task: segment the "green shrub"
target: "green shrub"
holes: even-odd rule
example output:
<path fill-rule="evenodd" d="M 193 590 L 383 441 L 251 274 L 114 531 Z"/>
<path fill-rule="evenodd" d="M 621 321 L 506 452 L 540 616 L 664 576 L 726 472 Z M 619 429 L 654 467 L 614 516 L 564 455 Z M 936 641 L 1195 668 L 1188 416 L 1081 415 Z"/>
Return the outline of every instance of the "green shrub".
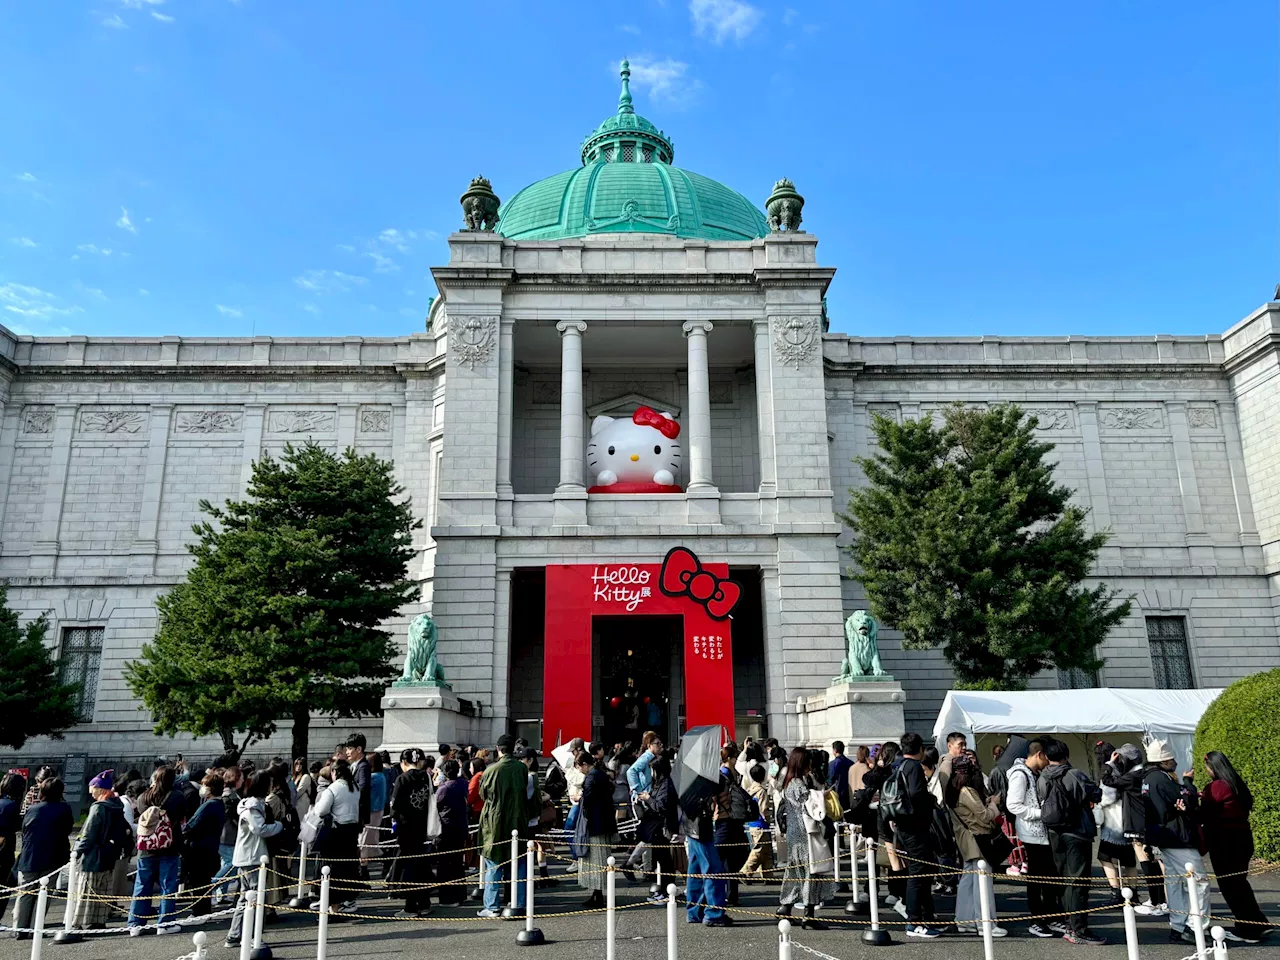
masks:
<path fill-rule="evenodd" d="M 1276 724 L 1280 715 L 1280 668 L 1246 677 L 1230 685 L 1207 709 L 1200 720 L 1195 734 L 1196 780 L 1202 787 L 1208 778 L 1202 759 L 1208 751 L 1217 750 L 1226 755 L 1249 786 L 1255 801 L 1251 819 L 1256 845 L 1256 856 L 1267 861 L 1280 861 L 1280 727 Z"/>

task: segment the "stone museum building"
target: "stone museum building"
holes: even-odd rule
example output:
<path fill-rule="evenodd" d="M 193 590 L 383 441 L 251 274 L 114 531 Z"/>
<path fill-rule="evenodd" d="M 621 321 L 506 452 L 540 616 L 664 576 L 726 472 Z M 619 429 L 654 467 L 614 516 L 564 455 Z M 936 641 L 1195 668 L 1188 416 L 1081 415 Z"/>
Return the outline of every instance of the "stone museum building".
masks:
<path fill-rule="evenodd" d="M 64 675 L 84 681 L 82 720 L 61 743 L 31 741 L 25 756 L 217 753 L 218 743 L 159 737 L 123 682 L 123 668 L 155 634 L 155 599 L 183 577 L 199 501 L 241 497 L 254 460 L 305 440 L 391 459 L 422 520 L 414 571 L 422 601 L 393 626 L 402 643 L 409 618 L 428 611 L 438 627 L 438 659 L 452 685 L 459 735 L 481 743 L 508 729 L 545 742 L 656 727 L 673 737 L 683 725 L 710 721 L 792 742 L 802 739 L 845 655 L 844 620 L 863 604 L 857 583 L 847 578 L 840 513 L 861 476 L 851 458 L 872 453 L 871 417 L 927 418 L 949 403 L 1016 402 L 1038 417 L 1058 470 L 1096 526 L 1114 531 L 1095 573 L 1134 599 L 1131 615 L 1103 642 L 1100 674 L 1044 674 L 1040 686 L 1216 687 L 1280 661 L 1280 301 L 1199 337 L 877 337 L 875 317 L 839 318 L 849 334 L 829 332 L 824 298 L 836 272 L 801 225 L 802 198 L 787 183 L 728 185 L 678 166 L 670 137 L 635 112 L 625 75 L 618 108 L 562 159 L 573 168 L 515 191 L 477 179 L 464 197 L 465 227 L 447 238 L 424 331 L 393 338 L 106 338 L 17 336 L 0 327 L 0 573 L 23 620 L 47 612 Z M 879 633 L 883 667 L 900 683 L 907 727 L 928 733 L 952 676 L 939 652 L 904 651 L 890 628 Z M 382 719 L 336 725 L 334 737 L 358 725 L 378 744 Z M 317 756 L 333 742 L 320 722 L 311 731 Z M 654 474 L 638 484 L 622 479 L 629 463 Z M 287 724 L 267 750 L 288 747 Z M 870 740 L 902 731 L 854 731 Z"/>

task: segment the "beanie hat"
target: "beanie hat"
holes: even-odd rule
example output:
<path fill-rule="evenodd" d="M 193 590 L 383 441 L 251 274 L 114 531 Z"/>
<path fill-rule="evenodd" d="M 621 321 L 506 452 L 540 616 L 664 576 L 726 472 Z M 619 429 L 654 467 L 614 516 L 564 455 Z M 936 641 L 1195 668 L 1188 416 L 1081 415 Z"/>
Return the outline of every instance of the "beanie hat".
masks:
<path fill-rule="evenodd" d="M 1176 759 L 1175 756 L 1169 746 L 1167 741 L 1154 739 L 1146 746 L 1146 755 L 1148 763 L 1161 763 Z"/>
<path fill-rule="evenodd" d="M 114 773 L 113 769 L 107 769 L 91 779 L 89 786 L 104 790 L 112 790 L 114 783 Z"/>

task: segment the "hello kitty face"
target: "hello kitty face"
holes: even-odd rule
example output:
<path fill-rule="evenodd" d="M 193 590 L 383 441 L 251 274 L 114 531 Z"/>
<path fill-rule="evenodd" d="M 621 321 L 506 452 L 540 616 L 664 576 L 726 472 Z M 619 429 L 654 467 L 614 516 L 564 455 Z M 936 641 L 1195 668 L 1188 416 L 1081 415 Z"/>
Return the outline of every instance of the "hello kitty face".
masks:
<path fill-rule="evenodd" d="M 629 420 L 600 416 L 595 418 L 592 424 L 591 439 L 587 445 L 588 464 L 595 477 L 596 486 L 611 486 L 617 483 L 653 483 L 668 486 L 674 485 L 680 468 L 681 447 L 678 438 L 680 427 L 670 413 L 658 413 L 647 407 L 640 407 Z"/>

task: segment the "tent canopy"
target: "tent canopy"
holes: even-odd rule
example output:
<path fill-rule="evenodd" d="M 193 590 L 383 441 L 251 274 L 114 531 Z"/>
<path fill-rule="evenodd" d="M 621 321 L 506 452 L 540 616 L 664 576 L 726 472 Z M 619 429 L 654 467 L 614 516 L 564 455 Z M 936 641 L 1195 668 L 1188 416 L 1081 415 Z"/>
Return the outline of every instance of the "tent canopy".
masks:
<path fill-rule="evenodd" d="M 1208 705 L 1221 693 L 1221 689 L 1171 690 L 1098 688 L 1077 690 L 1045 690 L 1010 692 L 948 691 L 933 730 L 939 752 L 945 752 L 946 735 L 956 730 L 971 739 L 983 733 L 1060 734 L 1102 734 L 1116 732 L 1138 732 L 1164 739 L 1173 739 L 1188 745 L 1199 720 Z"/>

